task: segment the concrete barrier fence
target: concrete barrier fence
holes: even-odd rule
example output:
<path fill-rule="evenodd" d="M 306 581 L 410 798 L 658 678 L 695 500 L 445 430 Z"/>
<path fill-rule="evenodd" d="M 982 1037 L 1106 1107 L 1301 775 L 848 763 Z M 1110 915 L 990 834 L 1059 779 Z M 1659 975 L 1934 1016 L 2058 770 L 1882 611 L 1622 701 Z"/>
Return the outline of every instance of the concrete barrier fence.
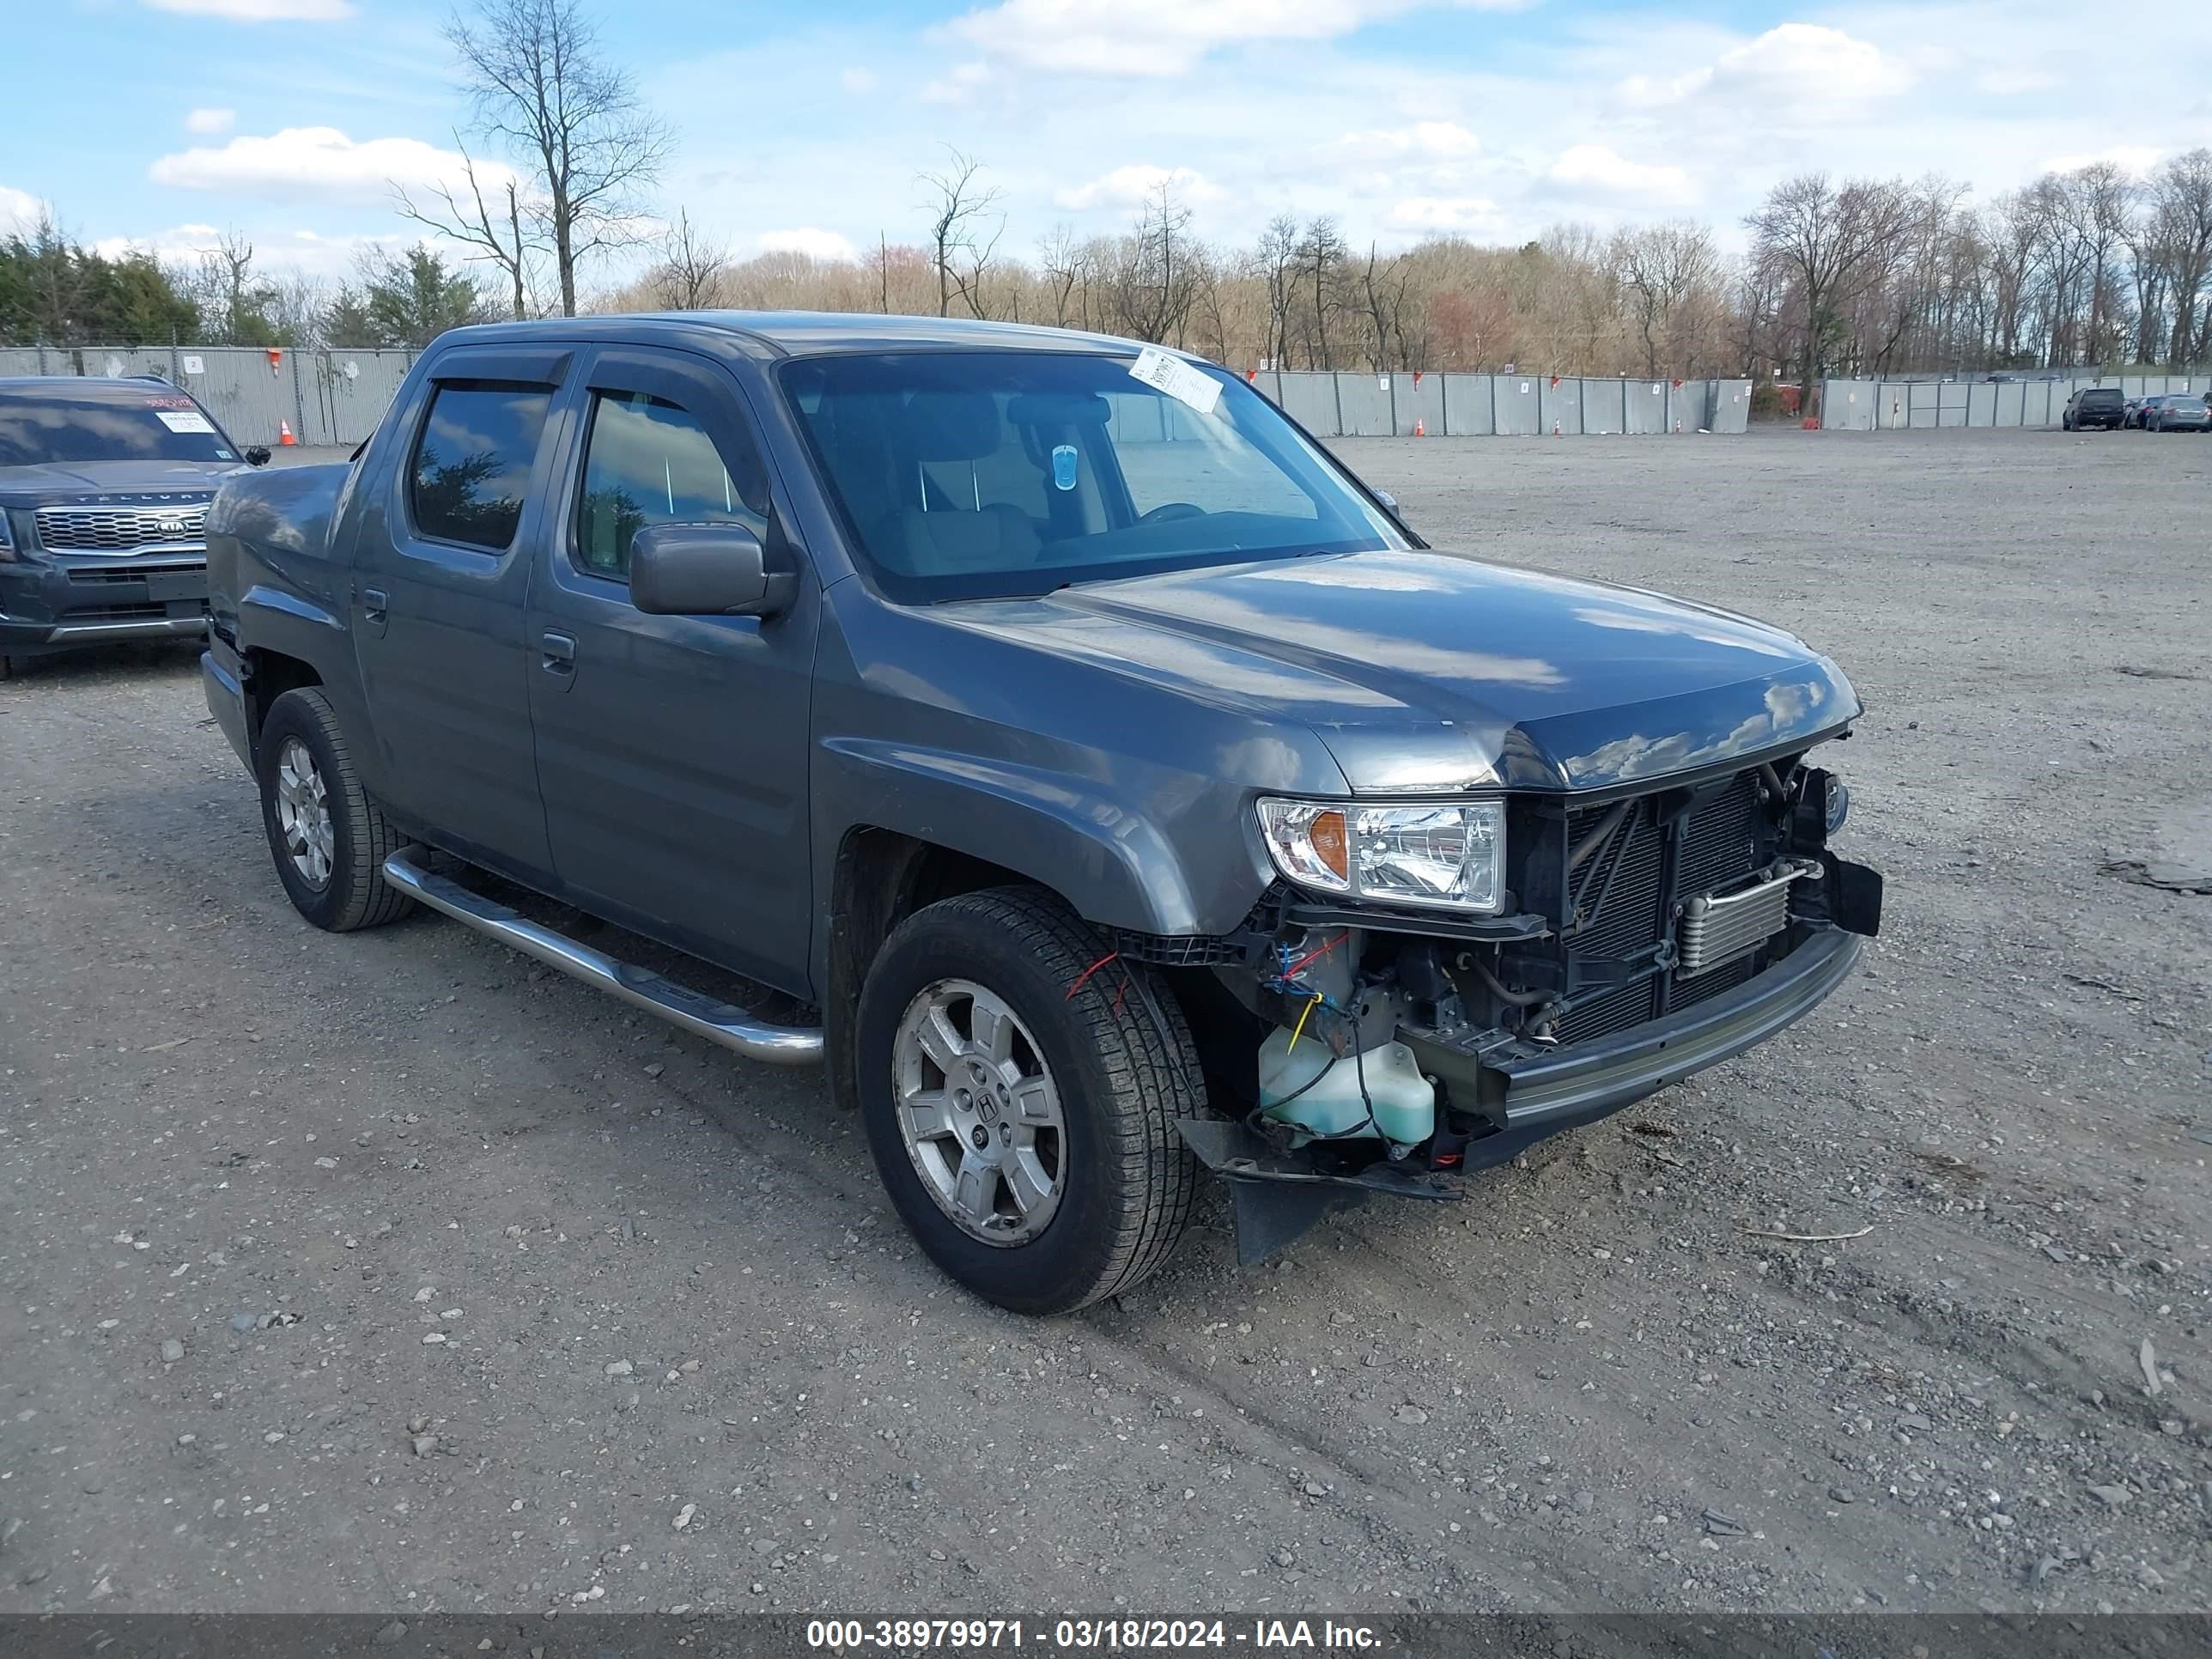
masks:
<path fill-rule="evenodd" d="M 0 375 L 66 374 L 113 378 L 154 375 L 192 392 L 240 445 L 277 445 L 286 427 L 301 445 L 356 445 L 373 431 L 407 373 L 416 354 L 408 350 L 337 350 L 166 345 L 162 346 L 0 349 Z"/>
<path fill-rule="evenodd" d="M 1751 382 L 1746 380 L 1607 379 L 1506 374 L 1261 371 L 1250 377 L 1253 385 L 1316 436 L 1578 436 L 1744 432 L 1749 414 Z M 194 393 L 240 444 L 276 444 L 286 425 L 301 445 L 353 445 L 368 436 L 413 363 L 414 351 L 188 346 L 0 348 L 0 376 L 43 374 L 115 377 L 155 374 Z M 1163 432 L 1165 441 L 1189 434 Z"/>
<path fill-rule="evenodd" d="M 2066 404 L 2077 388 L 2113 386 L 2130 398 L 2172 392 L 2205 392 L 2207 375 L 2081 375 L 2063 378 L 2024 378 L 2003 380 L 1899 381 L 1829 379 L 1822 382 L 1821 424 L 1828 430 L 1856 431 L 1967 427 L 2034 428 L 2058 425 Z"/>

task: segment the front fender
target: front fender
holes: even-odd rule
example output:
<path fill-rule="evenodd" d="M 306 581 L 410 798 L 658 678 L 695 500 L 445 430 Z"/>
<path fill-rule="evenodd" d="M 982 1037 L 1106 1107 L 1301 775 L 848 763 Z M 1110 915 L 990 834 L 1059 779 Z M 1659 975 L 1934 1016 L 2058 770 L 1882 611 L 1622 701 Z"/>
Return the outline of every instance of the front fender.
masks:
<path fill-rule="evenodd" d="M 853 800 L 866 802 L 864 822 L 1010 868 L 1058 892 L 1078 913 L 1096 924 L 1163 935 L 1211 932 L 1222 914 L 1224 894 L 1196 894 L 1184 864 L 1159 824 L 1078 778 L 996 758 L 987 759 L 896 743 L 841 738 L 824 744 L 825 758 L 848 770 Z M 1255 873 L 1237 915 L 1255 901 L 1266 881 Z"/>

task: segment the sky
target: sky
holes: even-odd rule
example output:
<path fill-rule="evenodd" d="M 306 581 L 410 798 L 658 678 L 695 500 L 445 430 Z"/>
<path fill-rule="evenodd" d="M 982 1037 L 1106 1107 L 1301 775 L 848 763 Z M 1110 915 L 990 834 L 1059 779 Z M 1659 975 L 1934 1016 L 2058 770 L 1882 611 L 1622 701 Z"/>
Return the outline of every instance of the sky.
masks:
<path fill-rule="evenodd" d="M 604 46 L 678 135 L 657 202 L 744 253 L 787 246 L 831 256 L 923 235 L 927 173 L 954 146 L 980 160 L 1003 195 L 1006 251 L 1025 252 L 1061 223 L 1085 235 L 1122 228 L 1151 185 L 1171 174 L 1210 240 L 1248 242 L 1272 214 L 1334 214 L 1354 246 L 1403 246 L 1436 231 L 1517 242 L 1565 220 L 1607 227 L 1686 213 L 1739 245 L 1741 218 L 1776 180 L 1797 172 L 1949 176 L 1985 198 L 2053 167 L 2106 156 L 2136 170 L 2212 139 L 2212 3 L 1941 0 L 1809 6 L 1726 0 L 1644 6 L 1605 0 L 590 0 Z M 451 5 L 413 0 L 0 0 L 0 34 L 13 65 L 0 141 L 0 232 L 49 203 L 88 244 L 184 256 L 229 228 L 249 236 L 265 265 L 342 278 L 364 242 L 415 240 L 392 207 L 392 187 L 453 178 L 468 113 L 441 29 Z"/>

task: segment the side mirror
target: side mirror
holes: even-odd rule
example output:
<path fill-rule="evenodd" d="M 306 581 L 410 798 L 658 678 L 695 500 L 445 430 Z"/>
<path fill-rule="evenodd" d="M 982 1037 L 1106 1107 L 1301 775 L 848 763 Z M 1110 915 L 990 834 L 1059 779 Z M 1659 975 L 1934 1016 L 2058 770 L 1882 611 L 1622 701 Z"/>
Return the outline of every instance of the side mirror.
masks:
<path fill-rule="evenodd" d="M 771 580 L 760 540 L 748 529 L 732 522 L 653 525 L 637 531 L 631 545 L 629 576 L 632 603 L 647 614 L 684 616 L 731 615 L 766 616 L 781 608 L 778 588 L 788 586 Z"/>
<path fill-rule="evenodd" d="M 254 445 L 245 448 L 243 452 L 244 459 L 250 466 L 258 467 L 267 465 L 271 458 L 271 451 L 266 446 Z"/>

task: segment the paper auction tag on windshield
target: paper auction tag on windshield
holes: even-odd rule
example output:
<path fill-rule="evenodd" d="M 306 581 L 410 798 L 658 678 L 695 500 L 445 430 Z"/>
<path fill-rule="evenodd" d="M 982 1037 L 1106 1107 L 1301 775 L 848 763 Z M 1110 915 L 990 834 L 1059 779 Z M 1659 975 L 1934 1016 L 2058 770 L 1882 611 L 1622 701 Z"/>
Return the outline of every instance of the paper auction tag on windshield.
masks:
<path fill-rule="evenodd" d="M 174 434 L 213 434 L 214 428 L 204 415 L 193 410 L 176 410 L 158 408 L 154 412 L 168 430 Z"/>
<path fill-rule="evenodd" d="M 1221 384 L 1178 357 L 1149 347 L 1142 349 L 1128 371 L 1132 376 L 1201 413 L 1212 413 L 1220 397 Z"/>

